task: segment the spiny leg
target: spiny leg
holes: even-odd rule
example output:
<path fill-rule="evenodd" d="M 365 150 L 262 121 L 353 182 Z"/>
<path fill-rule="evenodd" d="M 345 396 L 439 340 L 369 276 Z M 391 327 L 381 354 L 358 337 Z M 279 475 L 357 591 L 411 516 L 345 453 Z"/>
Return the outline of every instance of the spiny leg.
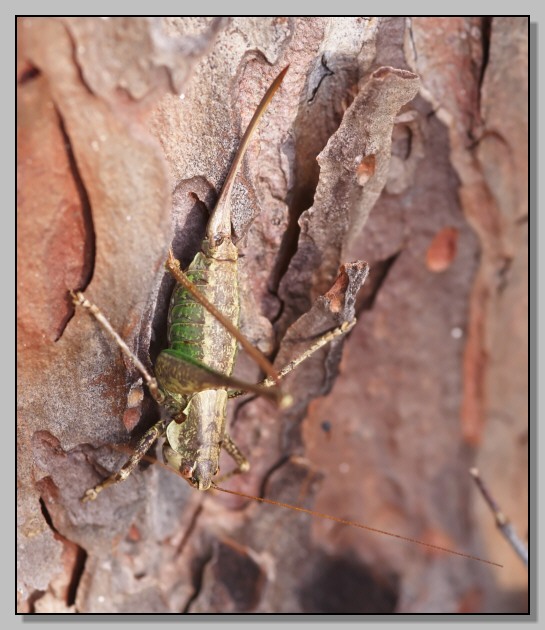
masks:
<path fill-rule="evenodd" d="M 355 325 L 357 320 L 355 318 L 349 322 L 345 322 L 340 326 L 324 334 L 320 337 L 305 351 L 285 366 L 279 372 L 279 378 L 282 379 L 301 363 L 323 347 L 339 337 L 349 332 Z M 271 386 L 275 384 L 268 377 L 263 383 L 264 386 Z"/>
<path fill-rule="evenodd" d="M 86 491 L 81 499 L 84 502 L 95 500 L 100 492 L 104 489 L 114 484 L 125 480 L 134 470 L 138 464 L 157 439 L 164 434 L 167 422 L 164 420 L 160 420 L 145 433 L 138 443 L 133 453 L 127 463 L 123 465 L 119 471 L 111 475 L 100 483 Z"/>
<path fill-rule="evenodd" d="M 345 322 L 340 326 L 322 335 L 306 350 L 281 369 L 278 373 L 279 381 L 283 378 L 301 363 L 329 343 L 341 336 L 349 332 L 355 325 L 357 320 L 354 319 L 349 322 Z M 229 398 L 235 398 L 245 394 L 243 390 L 229 391 Z M 272 379 L 267 378 L 259 384 L 265 387 L 271 387 L 276 384 Z"/>
<path fill-rule="evenodd" d="M 232 439 L 229 434 L 225 433 L 222 444 L 222 448 L 233 458 L 237 466 L 232 470 L 215 480 L 215 483 L 221 483 L 233 476 L 233 475 L 248 472 L 250 468 L 250 463 L 242 453 L 237 445 Z"/>
<path fill-rule="evenodd" d="M 336 339 L 350 331 L 355 325 L 357 320 L 354 319 L 349 322 L 345 322 L 340 326 L 322 335 L 305 351 L 281 369 L 278 373 L 279 380 L 291 372 L 296 367 L 326 345 Z M 226 432 L 221 446 L 234 460 L 237 466 L 236 468 L 217 479 L 215 483 L 219 483 L 223 482 L 236 474 L 247 472 L 250 468 L 250 464 L 231 437 Z M 277 384 L 271 378 L 267 378 L 259 384 L 266 387 L 271 387 Z M 241 390 L 229 392 L 229 398 L 234 398 L 247 393 Z"/>
<path fill-rule="evenodd" d="M 151 376 L 143 364 L 135 354 L 130 349 L 125 342 L 115 330 L 108 320 L 96 305 L 89 301 L 82 292 L 74 292 L 70 291 L 71 296 L 75 305 L 83 307 L 91 313 L 102 327 L 111 335 L 119 347 L 125 355 L 134 365 L 141 374 L 144 379 L 153 398 L 160 404 L 164 401 L 164 396 L 158 386 L 157 380 Z"/>
<path fill-rule="evenodd" d="M 164 396 L 158 386 L 156 379 L 151 376 L 141 361 L 129 348 L 97 306 L 89 301 L 82 292 L 70 292 L 74 303 L 88 310 L 98 322 L 113 338 L 122 351 L 132 362 L 141 374 L 144 379 L 153 398 L 159 403 L 164 402 Z M 165 431 L 165 420 L 160 420 L 147 431 L 139 442 L 133 454 L 125 465 L 118 471 L 94 487 L 86 491 L 81 500 L 85 502 L 94 500 L 103 489 L 124 480 L 130 475 L 152 445 Z"/>

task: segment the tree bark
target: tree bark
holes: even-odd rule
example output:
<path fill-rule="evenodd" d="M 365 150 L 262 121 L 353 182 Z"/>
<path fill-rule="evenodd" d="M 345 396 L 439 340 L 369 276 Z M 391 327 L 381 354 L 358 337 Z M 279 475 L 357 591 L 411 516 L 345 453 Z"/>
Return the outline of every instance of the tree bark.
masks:
<path fill-rule="evenodd" d="M 374 613 L 399 612 L 524 612 L 526 571 L 499 534 L 467 471 L 475 464 L 490 481 L 496 498 L 523 537 L 527 527 L 527 20 L 517 18 L 276 18 L 20 18 L 18 22 L 18 358 L 19 362 L 18 479 L 18 598 L 20 611 L 79 613 L 239 612 Z M 343 342 L 337 342 L 300 366 L 285 382 L 294 406 L 283 412 L 259 398 L 231 403 L 229 431 L 251 462 L 251 472 L 229 482 L 228 488 L 299 505 L 505 565 L 504 569 L 276 507 L 216 493 L 199 493 L 162 466 L 146 466 L 90 503 L 80 503 L 82 493 L 127 459 L 127 449 L 160 415 L 135 371 L 87 313 L 74 310 L 68 290 L 83 289 L 149 368 L 166 342 L 166 318 L 172 282 L 163 266 L 170 245 L 185 267 L 200 247 L 208 217 L 247 123 L 272 79 L 289 63 L 289 71 L 255 135 L 233 193 L 233 230 L 241 256 L 242 332 L 281 368 L 321 332 L 358 313 L 357 325 Z M 364 259 L 371 274 L 356 298 L 361 278 L 339 271 L 342 264 Z M 242 355 L 236 374 L 258 381 L 259 371 Z"/>

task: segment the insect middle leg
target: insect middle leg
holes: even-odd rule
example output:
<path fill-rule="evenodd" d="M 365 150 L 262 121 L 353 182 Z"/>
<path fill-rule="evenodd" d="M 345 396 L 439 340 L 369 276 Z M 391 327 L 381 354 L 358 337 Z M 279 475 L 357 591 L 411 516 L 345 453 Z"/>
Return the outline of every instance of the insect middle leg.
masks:
<path fill-rule="evenodd" d="M 82 501 L 93 501 L 103 489 L 126 479 L 133 471 L 155 441 L 164 434 L 169 421 L 161 420 L 146 432 L 138 444 L 133 454 L 125 465 L 117 472 L 111 475 L 99 484 L 85 492 Z M 150 375 L 140 360 L 129 348 L 97 306 L 86 299 L 82 292 L 71 293 L 75 304 L 81 306 L 90 312 L 99 323 L 113 338 L 122 351 L 131 361 L 142 375 L 154 399 L 161 404 L 164 400 L 164 396 L 158 386 L 156 379 Z M 305 351 L 285 366 L 279 373 L 275 380 L 269 377 L 261 384 L 266 387 L 274 387 L 279 379 L 283 378 L 301 363 L 327 344 L 346 333 L 354 326 L 356 320 L 352 320 L 322 335 Z M 251 465 L 227 432 L 223 437 L 222 447 L 235 461 L 236 467 L 217 481 L 223 481 L 235 474 L 247 472 Z M 229 397 L 233 398 L 246 393 L 244 390 L 230 391 Z"/>
<path fill-rule="evenodd" d="M 167 421 L 161 419 L 146 432 L 140 440 L 129 460 L 122 466 L 120 470 L 111 475 L 100 483 L 86 491 L 81 499 L 84 502 L 95 500 L 100 492 L 106 488 L 114 484 L 125 480 L 133 471 L 157 439 L 164 434 L 166 427 Z"/>
<path fill-rule="evenodd" d="M 84 494 L 81 500 L 85 502 L 95 500 L 100 492 L 110 486 L 125 480 L 134 470 L 157 439 L 165 434 L 166 428 L 170 421 L 162 419 L 150 428 L 143 436 L 137 445 L 134 452 L 130 458 L 120 469 L 92 488 L 88 489 Z M 97 306 L 91 302 L 80 292 L 71 292 L 72 298 L 75 304 L 84 308 L 89 311 L 102 327 L 112 338 L 141 374 L 145 381 L 154 399 L 159 403 L 163 402 L 164 398 L 155 378 L 151 376 L 139 359 L 130 349 Z M 235 460 L 236 468 L 221 478 L 221 482 L 235 474 L 247 472 L 251 466 L 249 462 L 229 435 L 225 433 L 221 447 Z M 271 386 L 274 386 L 274 382 L 271 378 Z"/>
<path fill-rule="evenodd" d="M 134 470 L 150 448 L 165 432 L 168 421 L 161 419 L 142 436 L 129 460 L 122 466 L 120 470 L 108 477 L 100 483 L 86 491 L 81 500 L 85 502 L 95 500 L 100 492 L 111 485 L 125 480 Z M 74 303 L 88 310 L 105 330 L 110 334 L 123 352 L 131 361 L 143 377 L 153 398 L 159 403 L 163 402 L 164 397 L 158 386 L 156 379 L 151 376 L 139 359 L 130 349 L 96 305 L 91 302 L 80 292 L 70 292 Z"/>
<path fill-rule="evenodd" d="M 306 350 L 281 369 L 278 373 L 278 380 L 282 379 L 301 363 L 329 343 L 350 331 L 356 323 L 356 319 L 353 319 L 322 335 Z M 237 465 L 236 468 L 230 471 L 216 480 L 216 483 L 220 483 L 237 474 L 248 472 L 250 468 L 250 464 L 232 438 L 226 432 L 222 443 L 222 447 L 233 459 Z M 271 387 L 276 385 L 276 381 L 269 377 L 259 384 L 266 387 Z M 243 395 L 248 392 L 240 390 L 229 392 L 229 398 L 234 398 Z"/>

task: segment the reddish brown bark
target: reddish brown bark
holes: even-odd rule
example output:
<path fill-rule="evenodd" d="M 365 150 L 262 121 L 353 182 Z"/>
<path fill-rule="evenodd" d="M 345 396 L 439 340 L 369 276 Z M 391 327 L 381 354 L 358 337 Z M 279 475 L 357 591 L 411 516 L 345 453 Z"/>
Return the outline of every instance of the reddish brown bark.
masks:
<path fill-rule="evenodd" d="M 525 607 L 526 572 L 495 528 L 466 471 L 475 463 L 493 483 L 496 497 L 523 537 L 527 526 L 527 108 L 527 22 L 520 18 L 282 18 L 264 19 L 24 18 L 19 20 L 18 124 L 19 600 L 23 612 L 519 612 Z M 319 332 L 335 326 L 355 303 L 359 321 L 349 337 L 301 366 L 285 382 L 295 404 L 284 414 L 262 399 L 233 405 L 230 432 L 253 464 L 250 474 L 230 482 L 230 487 L 301 505 L 500 562 L 504 571 L 333 523 L 231 497 L 200 494 L 161 466 L 148 467 L 87 505 L 79 502 L 82 493 L 127 456 L 110 445 L 127 444 L 157 418 L 158 410 L 139 389 L 138 376 L 86 313 L 73 311 L 67 290 L 84 289 L 148 366 L 164 344 L 166 310 L 172 283 L 162 268 L 169 245 L 186 265 L 199 247 L 208 215 L 244 129 L 271 79 L 289 62 L 289 71 L 256 136 L 234 192 L 233 224 L 243 258 L 240 278 L 244 334 L 281 365 Z M 334 285 L 341 264 L 367 259 L 371 274 L 357 298 L 345 275 Z M 257 370 L 242 357 L 239 374 L 257 380 Z"/>

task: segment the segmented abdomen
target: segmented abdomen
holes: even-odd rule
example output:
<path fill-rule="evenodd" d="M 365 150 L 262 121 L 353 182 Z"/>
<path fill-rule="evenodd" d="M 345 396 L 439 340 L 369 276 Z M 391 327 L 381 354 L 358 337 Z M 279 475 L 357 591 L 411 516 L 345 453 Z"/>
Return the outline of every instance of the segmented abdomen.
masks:
<path fill-rule="evenodd" d="M 208 310 L 203 306 L 182 286 L 177 285 L 171 299 L 168 322 L 168 339 L 169 347 L 182 355 L 204 364 L 220 372 L 231 375 L 237 346 L 236 341 Z M 199 253 L 195 257 L 185 274 L 204 297 L 238 327 L 239 309 L 236 262 L 214 259 Z"/>

